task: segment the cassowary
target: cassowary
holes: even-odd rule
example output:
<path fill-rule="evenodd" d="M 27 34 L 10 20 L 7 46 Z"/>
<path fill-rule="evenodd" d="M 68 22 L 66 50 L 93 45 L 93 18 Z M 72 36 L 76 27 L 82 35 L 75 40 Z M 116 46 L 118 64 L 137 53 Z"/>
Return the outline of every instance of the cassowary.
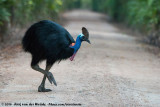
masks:
<path fill-rule="evenodd" d="M 68 31 L 60 25 L 52 21 L 47 20 L 43 20 L 32 25 L 26 32 L 22 40 L 22 42 L 23 48 L 25 52 L 29 52 L 32 55 L 31 68 L 44 74 L 43 80 L 38 88 L 38 92 L 46 92 L 51 91 L 50 89 L 46 89 L 45 86 L 45 81 L 47 77 L 48 79 L 51 84 L 53 83 L 57 86 L 56 82 L 51 72 L 49 72 L 50 69 L 55 62 L 67 59 L 68 57 L 72 61 L 75 55 L 79 49 L 81 45 L 82 41 L 86 41 L 89 43 L 90 43 L 89 38 L 89 33 L 85 27 L 82 27 L 82 33 L 77 36 L 76 43 Z M 38 63 L 44 60 L 46 60 L 46 66 L 45 70 L 39 67 Z"/>

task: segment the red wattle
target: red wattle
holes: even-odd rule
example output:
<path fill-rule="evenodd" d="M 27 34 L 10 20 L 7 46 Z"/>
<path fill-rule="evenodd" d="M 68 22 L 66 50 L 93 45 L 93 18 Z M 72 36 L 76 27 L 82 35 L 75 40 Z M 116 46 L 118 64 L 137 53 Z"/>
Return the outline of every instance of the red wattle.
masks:
<path fill-rule="evenodd" d="M 75 52 L 70 58 L 70 59 L 72 62 L 76 54 Z"/>

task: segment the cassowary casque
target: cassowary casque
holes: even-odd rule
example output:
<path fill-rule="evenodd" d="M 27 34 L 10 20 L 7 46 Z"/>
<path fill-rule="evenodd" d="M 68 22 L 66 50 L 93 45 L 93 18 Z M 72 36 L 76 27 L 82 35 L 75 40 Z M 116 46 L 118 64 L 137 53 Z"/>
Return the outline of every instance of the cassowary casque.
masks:
<path fill-rule="evenodd" d="M 32 25 L 26 32 L 22 40 L 22 43 L 24 51 L 29 52 L 32 56 L 31 66 L 32 68 L 33 69 L 40 72 L 44 74 L 43 80 L 38 88 L 38 91 L 41 92 L 45 92 L 52 91 L 49 89 L 45 89 L 45 81 L 47 77 L 48 79 L 51 84 L 54 83 L 57 87 L 57 84 L 51 72 L 49 72 L 50 69 L 55 62 L 63 60 L 70 58 L 71 62 L 73 60 L 76 54 L 81 46 L 82 41 L 86 41 L 89 43 L 90 43 L 89 38 L 89 34 L 88 30 L 84 27 L 82 27 L 82 33 L 77 36 L 76 43 L 68 31 L 60 25 L 52 21 L 46 20 L 42 20 L 44 21 L 41 21 Z M 45 70 L 39 67 L 38 63 L 44 60 L 46 60 L 46 66 Z"/>

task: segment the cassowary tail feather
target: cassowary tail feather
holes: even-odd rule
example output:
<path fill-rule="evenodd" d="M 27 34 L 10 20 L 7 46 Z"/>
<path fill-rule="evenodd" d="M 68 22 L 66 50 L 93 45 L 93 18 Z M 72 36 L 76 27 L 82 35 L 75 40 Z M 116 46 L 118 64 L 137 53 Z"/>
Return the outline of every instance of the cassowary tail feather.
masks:
<path fill-rule="evenodd" d="M 34 42 L 31 42 L 35 39 L 34 34 L 34 28 L 33 26 L 31 30 L 31 27 L 30 27 L 25 34 L 25 35 L 22 39 L 22 45 L 25 52 L 31 52 L 32 47 L 32 43 Z M 32 35 L 32 36 L 31 37 L 31 35 Z"/>

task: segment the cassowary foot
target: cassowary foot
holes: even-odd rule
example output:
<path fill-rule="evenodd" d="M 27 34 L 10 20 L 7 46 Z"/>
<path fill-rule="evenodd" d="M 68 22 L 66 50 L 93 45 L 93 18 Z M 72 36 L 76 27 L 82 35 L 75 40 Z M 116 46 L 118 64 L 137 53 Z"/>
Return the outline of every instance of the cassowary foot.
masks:
<path fill-rule="evenodd" d="M 40 86 L 38 88 L 38 92 L 49 92 L 53 90 L 50 89 L 45 89 L 44 87 Z"/>
<path fill-rule="evenodd" d="M 50 72 L 49 71 L 46 75 L 50 83 L 52 84 L 52 81 L 56 87 L 57 85 L 57 84 L 52 73 Z"/>

